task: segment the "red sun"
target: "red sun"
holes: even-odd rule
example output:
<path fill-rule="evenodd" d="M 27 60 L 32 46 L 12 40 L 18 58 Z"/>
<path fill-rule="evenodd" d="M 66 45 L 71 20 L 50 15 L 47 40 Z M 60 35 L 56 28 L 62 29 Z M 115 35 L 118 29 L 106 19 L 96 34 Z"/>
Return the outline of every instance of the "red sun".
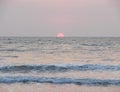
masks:
<path fill-rule="evenodd" d="M 60 38 L 64 37 L 64 34 L 63 33 L 59 33 L 58 32 L 57 37 Z"/>

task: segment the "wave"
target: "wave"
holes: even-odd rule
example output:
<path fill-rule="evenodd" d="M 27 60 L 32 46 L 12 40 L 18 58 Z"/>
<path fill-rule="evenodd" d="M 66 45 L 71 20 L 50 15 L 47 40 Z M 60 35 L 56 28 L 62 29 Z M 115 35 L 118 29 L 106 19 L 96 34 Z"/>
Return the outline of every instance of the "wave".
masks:
<path fill-rule="evenodd" d="M 5 73 L 9 73 L 13 72 L 20 73 L 28 73 L 33 71 L 36 72 L 61 72 L 76 71 L 88 71 L 95 70 L 93 71 L 98 70 L 113 71 L 120 71 L 120 65 L 115 65 L 117 66 L 113 65 L 103 65 L 95 64 L 97 65 L 90 64 L 86 64 L 84 65 L 26 65 L 12 66 L 1 66 L 0 68 L 0 72 Z"/>
<path fill-rule="evenodd" d="M 7 56 L 0 56 L 1 57 L 12 58 L 18 58 L 20 56 L 9 55 L 5 55 Z"/>
<path fill-rule="evenodd" d="M 116 85 L 120 85 L 120 80 L 108 80 L 94 79 L 80 79 L 66 78 L 61 78 L 51 77 L 53 78 L 45 77 L 36 77 L 30 76 L 32 77 L 28 76 L 15 76 L 17 77 L 13 76 L 15 77 L 9 76 L 5 76 L 7 77 L 0 77 L 0 83 L 8 84 L 19 83 L 44 83 L 59 84 L 71 84 L 82 85 L 86 85 L 101 86 Z"/>
<path fill-rule="evenodd" d="M 12 51 L 17 52 L 25 52 L 26 50 L 13 49 L 0 49 L 0 51 L 5 52 L 14 52 Z"/>

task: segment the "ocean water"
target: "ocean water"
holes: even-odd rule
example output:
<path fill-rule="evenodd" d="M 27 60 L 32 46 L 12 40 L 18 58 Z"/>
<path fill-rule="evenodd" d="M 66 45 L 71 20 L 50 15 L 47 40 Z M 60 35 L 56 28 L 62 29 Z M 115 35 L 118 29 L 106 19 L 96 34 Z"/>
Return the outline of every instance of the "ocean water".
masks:
<path fill-rule="evenodd" d="M 62 38 L 50 37 L 0 37 L 0 92 L 97 92 L 120 92 L 120 38 L 118 37 L 66 37 Z"/>

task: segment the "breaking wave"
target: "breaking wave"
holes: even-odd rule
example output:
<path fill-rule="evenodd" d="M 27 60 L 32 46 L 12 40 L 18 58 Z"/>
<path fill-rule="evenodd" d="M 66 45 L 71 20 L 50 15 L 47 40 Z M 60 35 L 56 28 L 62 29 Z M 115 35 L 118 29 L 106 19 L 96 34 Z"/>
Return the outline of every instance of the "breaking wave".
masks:
<path fill-rule="evenodd" d="M 120 80 L 108 80 L 94 79 L 81 79 L 67 78 L 61 78 L 51 77 L 53 78 L 45 77 L 36 77 L 30 76 L 32 77 L 28 76 L 13 76 L 15 77 L 9 76 L 5 76 L 7 77 L 0 77 L 0 83 L 10 84 L 17 83 L 44 83 L 59 84 L 71 84 L 82 85 L 101 86 L 116 85 L 120 85 Z"/>
<path fill-rule="evenodd" d="M 12 66 L 1 66 L 0 68 L 0 72 L 5 73 L 9 73 L 13 72 L 20 73 L 28 73 L 33 71 L 35 72 L 39 72 L 37 73 L 42 72 L 58 72 L 56 73 L 61 72 L 76 71 L 85 71 L 98 70 L 113 71 L 120 71 L 120 65 L 114 66 L 116 65 L 101 65 L 95 64 L 97 65 L 90 64 L 86 64 L 84 65 L 26 65 Z"/>

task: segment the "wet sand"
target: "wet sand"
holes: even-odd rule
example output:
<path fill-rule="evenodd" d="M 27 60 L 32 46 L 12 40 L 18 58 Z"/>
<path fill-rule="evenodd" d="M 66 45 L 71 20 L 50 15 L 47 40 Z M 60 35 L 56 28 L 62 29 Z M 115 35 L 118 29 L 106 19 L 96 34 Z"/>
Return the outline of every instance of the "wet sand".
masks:
<path fill-rule="evenodd" d="M 70 84 L 63 85 L 55 84 L 57 85 L 51 84 L 13 84 L 7 85 L 5 84 L 1 85 L 0 83 L 0 92 L 120 92 L 120 87 L 118 86 L 104 86 L 106 87 L 102 86 L 82 86 Z"/>

